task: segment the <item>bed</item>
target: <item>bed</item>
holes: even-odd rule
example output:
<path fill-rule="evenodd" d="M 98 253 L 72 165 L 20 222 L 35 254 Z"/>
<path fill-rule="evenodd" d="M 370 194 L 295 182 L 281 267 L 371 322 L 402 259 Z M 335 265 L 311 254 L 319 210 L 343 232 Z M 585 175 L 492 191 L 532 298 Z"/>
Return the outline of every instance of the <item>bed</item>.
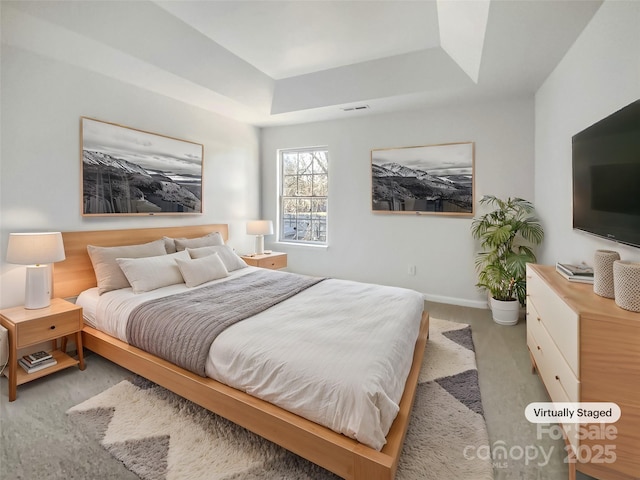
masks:
<path fill-rule="evenodd" d="M 422 311 L 417 339 L 409 362 L 407 379 L 399 404 L 399 410 L 389 429 L 381 449 L 373 448 L 368 440 L 361 442 L 280 407 L 210 378 L 203 377 L 128 344 L 113 331 L 109 334 L 86 324 L 83 330 L 83 341 L 86 348 L 260 435 L 346 479 L 390 479 L 394 478 L 408 423 L 428 331 L 428 315 Z M 63 233 L 67 259 L 55 265 L 54 294 L 59 297 L 71 297 L 96 286 L 96 281 L 93 267 L 87 253 L 87 245 L 113 246 L 118 245 L 133 245 L 153 241 L 163 236 L 193 238 L 218 230 L 226 240 L 228 236 L 227 225 L 220 224 L 202 226 Z M 336 287 L 328 282 L 322 282 L 324 290 Z M 315 291 L 320 292 L 319 287 L 312 287 Z"/>

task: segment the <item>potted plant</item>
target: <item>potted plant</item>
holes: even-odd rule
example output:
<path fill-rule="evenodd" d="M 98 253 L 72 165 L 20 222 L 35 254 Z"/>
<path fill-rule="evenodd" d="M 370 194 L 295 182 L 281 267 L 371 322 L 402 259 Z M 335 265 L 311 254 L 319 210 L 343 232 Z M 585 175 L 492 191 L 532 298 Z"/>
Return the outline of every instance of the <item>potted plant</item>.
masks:
<path fill-rule="evenodd" d="M 503 200 L 491 195 L 486 195 L 480 200 L 480 204 L 493 206 L 494 210 L 473 220 L 471 231 L 474 238 L 480 240 L 480 245 L 483 250 L 477 254 L 475 263 L 478 274 L 478 282 L 476 286 L 487 290 L 490 294 L 490 304 L 494 322 L 505 325 L 515 325 L 518 320 L 520 305 L 525 305 L 526 291 L 526 263 L 537 261 L 532 246 L 540 244 L 544 236 L 543 229 L 535 213 L 534 207 L 529 201 L 516 197 Z"/>

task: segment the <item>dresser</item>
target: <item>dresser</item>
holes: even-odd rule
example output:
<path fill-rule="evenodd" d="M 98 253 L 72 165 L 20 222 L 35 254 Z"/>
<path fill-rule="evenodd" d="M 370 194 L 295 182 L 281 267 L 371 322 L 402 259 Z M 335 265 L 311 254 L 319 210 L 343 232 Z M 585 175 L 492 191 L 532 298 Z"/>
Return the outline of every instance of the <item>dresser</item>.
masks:
<path fill-rule="evenodd" d="M 614 425 L 613 434 L 604 432 L 598 433 L 588 425 L 581 427 L 574 424 L 565 424 L 566 441 L 576 456 L 578 461 L 570 464 L 570 478 L 574 478 L 576 470 L 603 480 L 628 480 L 640 478 L 640 313 L 629 312 L 618 307 L 612 299 L 607 299 L 594 294 L 592 285 L 570 282 L 555 271 L 555 267 L 529 264 L 527 268 L 527 344 L 531 358 L 533 371 L 537 371 L 552 402 L 614 402 L 621 408 L 622 416 Z"/>

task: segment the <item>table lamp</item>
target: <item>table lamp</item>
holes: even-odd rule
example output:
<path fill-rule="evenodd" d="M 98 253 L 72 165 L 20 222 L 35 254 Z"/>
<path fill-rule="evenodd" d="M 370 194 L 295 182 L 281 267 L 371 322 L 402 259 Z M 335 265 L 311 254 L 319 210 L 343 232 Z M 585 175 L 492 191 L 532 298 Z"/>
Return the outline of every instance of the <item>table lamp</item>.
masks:
<path fill-rule="evenodd" d="M 65 254 L 61 232 L 44 232 L 42 233 L 11 233 L 9 237 L 6 261 L 13 264 L 27 265 L 25 292 L 25 301 L 24 308 L 29 309 L 37 309 L 49 306 L 51 297 L 51 271 L 48 264 L 64 260 Z"/>
<path fill-rule="evenodd" d="M 246 233 L 249 235 L 256 235 L 255 244 L 255 254 L 264 254 L 264 235 L 273 235 L 273 225 L 272 221 L 268 220 L 256 220 L 247 222 Z"/>

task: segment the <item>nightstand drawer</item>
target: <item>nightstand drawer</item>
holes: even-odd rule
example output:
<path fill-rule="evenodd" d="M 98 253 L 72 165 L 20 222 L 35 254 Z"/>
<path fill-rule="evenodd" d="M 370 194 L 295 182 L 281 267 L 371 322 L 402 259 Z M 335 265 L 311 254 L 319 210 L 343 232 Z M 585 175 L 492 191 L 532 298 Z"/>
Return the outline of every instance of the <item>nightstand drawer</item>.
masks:
<path fill-rule="evenodd" d="M 70 334 L 74 333 L 82 329 L 81 316 L 78 312 L 70 312 L 60 313 L 18 324 L 17 329 L 18 348 L 51 340 Z"/>
<path fill-rule="evenodd" d="M 263 268 L 274 269 L 278 269 L 283 268 L 287 266 L 287 257 L 284 255 L 280 255 L 278 256 L 268 257 L 257 260 L 257 266 Z"/>
<path fill-rule="evenodd" d="M 261 268 L 272 269 L 279 269 L 287 267 L 287 254 L 280 252 L 271 252 L 269 253 L 261 254 L 245 255 L 241 257 L 248 265 Z"/>

